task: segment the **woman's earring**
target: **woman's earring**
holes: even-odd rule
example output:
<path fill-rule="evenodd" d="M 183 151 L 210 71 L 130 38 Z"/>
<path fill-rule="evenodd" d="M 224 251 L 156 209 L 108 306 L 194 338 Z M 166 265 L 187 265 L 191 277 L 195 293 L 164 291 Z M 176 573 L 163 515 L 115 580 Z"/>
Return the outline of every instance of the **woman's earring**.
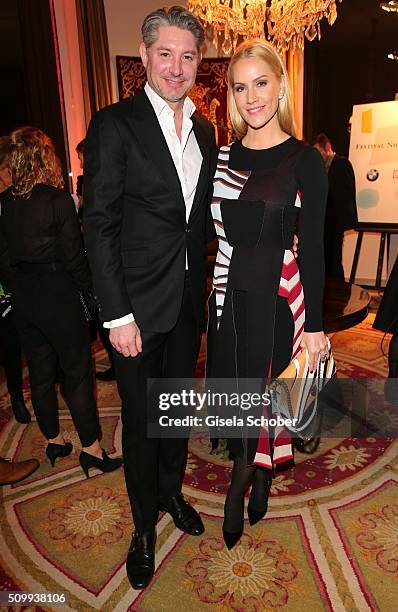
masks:
<path fill-rule="evenodd" d="M 284 93 L 280 93 L 278 97 L 279 100 L 282 100 L 284 96 Z"/>

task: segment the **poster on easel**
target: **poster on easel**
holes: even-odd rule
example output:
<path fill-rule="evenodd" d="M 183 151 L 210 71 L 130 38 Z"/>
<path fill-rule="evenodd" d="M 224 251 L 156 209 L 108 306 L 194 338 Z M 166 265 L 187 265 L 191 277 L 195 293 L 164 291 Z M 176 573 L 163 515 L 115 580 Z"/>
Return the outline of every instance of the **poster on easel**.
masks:
<path fill-rule="evenodd" d="M 376 103 L 356 105 L 353 110 L 349 157 L 354 169 L 356 180 L 358 219 L 359 223 L 381 224 L 386 225 L 391 224 L 398 225 L 398 101 L 388 101 Z"/>
<path fill-rule="evenodd" d="M 357 105 L 353 107 L 349 156 L 354 169 L 356 181 L 356 192 L 359 227 L 366 231 L 367 228 L 387 230 L 398 227 L 398 100 Z M 365 233 L 363 240 L 356 277 L 359 284 L 372 285 L 376 276 L 380 238 L 380 234 Z M 352 232 L 345 237 L 343 256 L 343 261 L 346 279 L 350 276 L 356 241 L 357 232 Z M 382 272 L 382 280 L 386 280 L 388 273 L 386 263 Z"/>

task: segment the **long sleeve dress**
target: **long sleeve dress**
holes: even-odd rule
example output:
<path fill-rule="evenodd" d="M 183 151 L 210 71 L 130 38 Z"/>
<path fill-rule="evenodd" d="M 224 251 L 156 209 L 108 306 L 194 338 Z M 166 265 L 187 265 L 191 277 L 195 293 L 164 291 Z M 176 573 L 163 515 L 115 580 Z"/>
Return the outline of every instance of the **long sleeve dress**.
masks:
<path fill-rule="evenodd" d="M 213 290 L 209 299 L 209 314 L 207 376 L 213 379 L 254 379 L 260 381 L 263 389 L 266 382 L 280 374 L 299 351 L 303 331 L 313 332 L 322 330 L 322 308 L 324 284 L 324 261 L 323 238 L 327 193 L 327 177 L 322 158 L 318 152 L 291 136 L 282 143 L 267 149 L 257 150 L 247 148 L 239 141 L 220 149 L 214 181 L 214 190 L 211 208 L 219 243 L 214 272 Z M 228 440 L 229 449 L 234 453 L 246 457 L 247 463 L 260 465 L 269 469 L 292 458 L 291 438 L 285 429 L 276 427 L 272 432 L 260 426 L 254 434 L 238 436 Z M 295 259 L 291 249 L 295 231 L 299 239 L 299 260 Z M 259 390 L 251 387 L 251 392 Z"/>

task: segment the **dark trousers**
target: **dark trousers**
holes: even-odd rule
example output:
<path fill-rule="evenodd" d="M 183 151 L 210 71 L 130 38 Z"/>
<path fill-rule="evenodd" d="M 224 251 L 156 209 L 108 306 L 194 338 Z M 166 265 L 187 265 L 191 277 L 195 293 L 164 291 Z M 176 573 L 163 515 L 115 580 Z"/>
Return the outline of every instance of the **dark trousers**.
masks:
<path fill-rule="evenodd" d="M 100 436 L 100 429 L 93 389 L 92 366 L 88 326 L 84 318 L 77 290 L 69 275 L 61 270 L 47 273 L 17 273 L 16 286 L 13 296 L 13 304 L 15 323 L 19 332 L 22 346 L 28 363 L 32 404 L 40 430 L 47 439 L 56 437 L 59 433 L 58 406 L 55 385 L 58 368 L 62 392 L 69 409 L 82 446 L 89 446 Z"/>
<path fill-rule="evenodd" d="M 178 320 L 174 328 L 169 333 L 157 333 L 141 331 L 143 343 L 143 352 L 134 358 L 126 358 L 114 351 L 114 360 L 119 392 L 122 399 L 122 414 L 123 428 L 122 437 L 125 477 L 136 529 L 140 532 L 153 528 L 157 520 L 159 499 L 166 499 L 180 493 L 186 464 L 187 446 L 187 439 L 155 439 L 147 437 L 147 378 L 193 378 L 201 339 L 201 329 L 194 312 L 189 282 L 186 276 L 182 305 Z"/>
<path fill-rule="evenodd" d="M 3 355 L 4 353 L 3 362 L 8 392 L 14 398 L 23 398 L 22 383 L 22 376 L 21 347 L 18 333 L 15 326 L 12 312 L 10 312 L 4 317 L 0 316 L 0 339 Z"/>

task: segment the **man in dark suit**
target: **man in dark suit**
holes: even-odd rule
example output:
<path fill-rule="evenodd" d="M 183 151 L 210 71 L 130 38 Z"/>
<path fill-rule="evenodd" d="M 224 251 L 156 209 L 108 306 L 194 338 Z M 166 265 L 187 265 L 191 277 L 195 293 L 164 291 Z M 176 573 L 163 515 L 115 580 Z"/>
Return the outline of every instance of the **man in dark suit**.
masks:
<path fill-rule="evenodd" d="M 325 248 L 325 272 L 327 277 L 333 278 L 344 281 L 344 271 L 342 263 L 342 255 L 344 231 L 356 228 L 358 222 L 357 215 L 355 177 L 352 165 L 348 159 L 335 153 L 332 148 L 331 140 L 322 133 L 317 136 L 314 147 L 318 149 L 322 156 L 328 173 L 328 198 L 326 211 L 324 240 Z"/>
<path fill-rule="evenodd" d="M 195 509 L 182 497 L 181 490 L 186 460 L 187 440 L 153 439 L 146 437 L 147 378 L 187 378 L 193 376 L 199 348 L 204 311 L 206 272 L 206 228 L 210 216 L 209 205 L 216 159 L 216 149 L 213 126 L 197 113 L 187 94 L 194 84 L 204 39 L 203 30 L 198 20 L 181 6 L 156 10 L 145 18 L 142 28 L 143 41 L 139 50 L 148 75 L 146 87 L 133 97 L 101 110 L 92 118 L 85 146 L 85 204 L 84 221 L 86 245 L 104 325 L 109 327 L 119 392 L 122 398 L 123 448 L 126 482 L 136 528 L 127 559 L 127 574 L 134 589 L 145 588 L 153 576 L 157 517 L 159 509 L 169 511 L 179 529 L 192 535 L 200 535 L 205 528 Z"/>

